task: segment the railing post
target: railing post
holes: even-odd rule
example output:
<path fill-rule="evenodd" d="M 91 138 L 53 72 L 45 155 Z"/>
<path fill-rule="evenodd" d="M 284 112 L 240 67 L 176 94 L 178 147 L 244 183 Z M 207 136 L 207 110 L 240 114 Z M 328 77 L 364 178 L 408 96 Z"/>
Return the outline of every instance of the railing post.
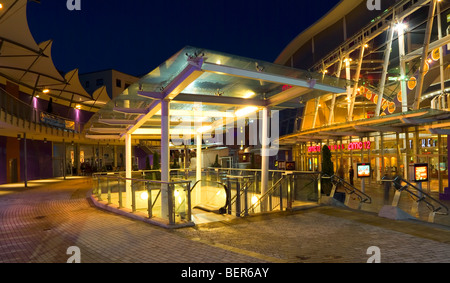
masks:
<path fill-rule="evenodd" d="M 135 182 L 134 185 L 132 180 L 131 189 L 132 205 L 132 212 L 135 212 L 136 210 L 136 205 L 135 190 Z"/>
<path fill-rule="evenodd" d="M 283 195 L 282 190 L 283 186 L 282 182 L 283 184 L 283 180 L 281 180 L 279 186 L 279 192 L 280 190 L 279 195 L 280 207 L 280 211 L 283 211 Z M 271 209 L 272 211 L 272 208 Z"/>
<path fill-rule="evenodd" d="M 123 207 L 122 194 L 122 190 L 120 184 L 120 178 L 119 176 L 117 180 L 118 184 L 118 188 L 119 204 L 119 208 L 122 208 Z"/>
<path fill-rule="evenodd" d="M 150 184 L 147 180 L 146 184 L 145 184 L 148 196 L 147 202 L 148 208 L 148 218 L 151 219 L 152 217 L 152 198 Z"/>
<path fill-rule="evenodd" d="M 319 173 L 318 178 L 316 184 L 317 182 L 317 189 L 318 199 L 318 203 L 320 203 L 321 199 L 321 191 L 322 179 L 322 175 L 323 174 Z"/>
<path fill-rule="evenodd" d="M 171 184 L 167 184 L 168 196 L 168 212 L 169 224 L 172 225 L 175 223 L 174 214 L 174 193 L 173 188 Z"/>
<path fill-rule="evenodd" d="M 231 196 L 231 181 L 229 177 L 227 177 L 227 185 L 229 192 L 229 196 L 227 200 L 228 204 L 227 206 L 228 208 L 228 214 L 230 215 L 232 214 L 231 201 L 232 197 Z"/>
<path fill-rule="evenodd" d="M 187 204 L 188 205 L 187 212 L 187 220 L 190 221 L 191 221 L 192 212 L 191 207 L 191 201 L 190 186 L 190 182 L 188 182 L 186 186 L 186 190 Z"/>
<path fill-rule="evenodd" d="M 287 184 L 288 182 L 287 191 L 287 209 L 292 209 L 292 190 L 291 181 L 291 177 L 289 174 L 287 177 Z"/>
<path fill-rule="evenodd" d="M 248 216 L 249 215 L 248 212 L 248 186 L 245 186 L 244 191 L 245 195 L 244 196 L 244 203 L 245 201 L 244 208 L 244 216 Z"/>
<path fill-rule="evenodd" d="M 236 216 L 239 217 L 240 217 L 241 209 L 241 202 L 240 185 L 240 180 L 236 180 Z"/>
<path fill-rule="evenodd" d="M 97 193 L 97 197 L 99 201 L 102 201 L 101 195 L 102 191 L 101 186 L 100 177 L 98 177 L 98 182 Z"/>
<path fill-rule="evenodd" d="M 111 204 L 111 188 L 109 184 L 109 178 L 107 178 L 107 192 L 108 196 L 107 197 L 108 201 L 108 205 Z"/>

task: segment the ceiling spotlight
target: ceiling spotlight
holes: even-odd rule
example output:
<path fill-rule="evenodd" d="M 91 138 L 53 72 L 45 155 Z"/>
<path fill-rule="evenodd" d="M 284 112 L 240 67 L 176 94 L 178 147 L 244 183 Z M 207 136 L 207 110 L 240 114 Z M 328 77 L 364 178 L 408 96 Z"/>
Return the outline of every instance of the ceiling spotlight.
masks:
<path fill-rule="evenodd" d="M 44 93 L 48 93 L 51 91 L 49 89 L 45 89 L 41 91 Z"/>

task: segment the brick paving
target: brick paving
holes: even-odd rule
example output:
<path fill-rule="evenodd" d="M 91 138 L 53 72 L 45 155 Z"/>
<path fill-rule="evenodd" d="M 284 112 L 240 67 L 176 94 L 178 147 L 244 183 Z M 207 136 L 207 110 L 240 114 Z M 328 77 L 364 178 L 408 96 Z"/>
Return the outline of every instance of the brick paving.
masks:
<path fill-rule="evenodd" d="M 82 263 L 116 262 L 121 263 L 286 263 L 305 262 L 309 263 L 366 262 L 369 257 L 366 250 L 372 246 L 380 247 L 381 263 L 402 262 L 450 262 L 450 227 L 411 221 L 397 221 L 381 218 L 372 213 L 324 206 L 290 213 L 272 214 L 199 225 L 194 227 L 170 230 L 100 210 L 92 205 L 86 197 L 91 185 L 89 179 L 76 179 L 41 185 L 29 189 L 0 187 L 0 263 L 65 263 L 71 255 L 66 253 L 69 247 L 75 246 L 80 249 Z"/>

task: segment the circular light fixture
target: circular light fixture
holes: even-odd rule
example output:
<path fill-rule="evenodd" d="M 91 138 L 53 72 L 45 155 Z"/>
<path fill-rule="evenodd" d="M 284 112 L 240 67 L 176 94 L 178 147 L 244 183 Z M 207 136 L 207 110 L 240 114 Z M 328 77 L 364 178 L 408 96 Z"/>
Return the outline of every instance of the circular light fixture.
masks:
<path fill-rule="evenodd" d="M 140 194 L 140 198 L 143 200 L 148 200 L 149 197 L 148 192 L 145 191 Z"/>

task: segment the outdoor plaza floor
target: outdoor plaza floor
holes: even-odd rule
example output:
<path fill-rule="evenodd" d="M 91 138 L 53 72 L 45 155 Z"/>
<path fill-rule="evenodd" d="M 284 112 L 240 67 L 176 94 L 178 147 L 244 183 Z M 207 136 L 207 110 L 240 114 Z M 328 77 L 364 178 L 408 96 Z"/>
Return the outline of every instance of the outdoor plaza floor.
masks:
<path fill-rule="evenodd" d="M 79 247 L 81 263 L 262 263 L 365 263 L 369 258 L 368 249 L 375 246 L 379 248 L 382 263 L 396 263 L 400 262 L 427 263 L 450 262 L 450 226 L 444 225 L 450 223 L 449 216 L 437 215 L 435 224 L 417 220 L 394 220 L 378 217 L 375 206 L 382 203 L 382 187 L 373 183 L 365 191 L 373 196 L 372 209 L 363 204 L 363 210 L 328 206 L 317 206 L 289 212 L 272 213 L 241 218 L 225 217 L 216 221 L 178 229 L 166 229 L 99 209 L 94 206 L 88 197 L 92 188 L 92 180 L 87 177 L 49 180 L 29 181 L 29 188 L 23 188 L 23 184 L 0 185 L 0 263 L 64 263 L 71 257 L 67 253 L 68 247 Z"/>

